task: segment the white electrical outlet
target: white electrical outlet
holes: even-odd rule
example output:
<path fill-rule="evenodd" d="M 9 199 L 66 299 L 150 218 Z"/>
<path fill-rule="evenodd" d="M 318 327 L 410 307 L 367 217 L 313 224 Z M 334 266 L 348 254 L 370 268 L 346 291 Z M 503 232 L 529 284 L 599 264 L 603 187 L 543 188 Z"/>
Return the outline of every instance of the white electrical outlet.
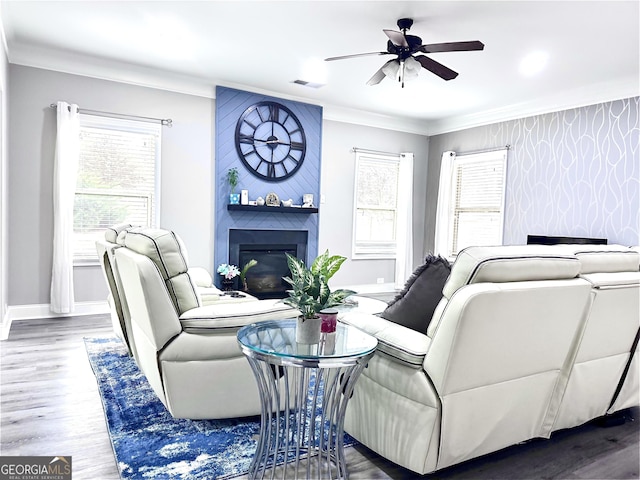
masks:
<path fill-rule="evenodd" d="M 377 284 L 382 284 L 384 283 L 384 279 L 383 277 L 379 277 L 378 279 L 377 277 Z"/>

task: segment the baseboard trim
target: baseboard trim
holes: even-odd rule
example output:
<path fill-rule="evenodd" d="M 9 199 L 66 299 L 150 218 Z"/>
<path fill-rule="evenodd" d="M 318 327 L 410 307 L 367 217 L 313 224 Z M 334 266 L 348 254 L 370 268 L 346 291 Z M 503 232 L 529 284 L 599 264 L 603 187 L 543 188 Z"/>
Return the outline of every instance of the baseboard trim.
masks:
<path fill-rule="evenodd" d="M 11 317 L 9 315 L 9 309 L 7 308 L 3 316 L 2 321 L 0 328 L 0 341 L 9 339 L 8 338 L 10 329 L 12 321 L 11 322 Z"/>
<path fill-rule="evenodd" d="M 63 317 L 70 317 L 109 313 L 109 306 L 106 300 L 97 302 L 76 302 L 74 306 L 74 311 L 67 314 L 60 314 L 51 312 L 49 304 L 38 304 L 28 305 L 8 306 L 8 312 L 9 324 L 14 321 L 33 319 L 53 319 Z"/>

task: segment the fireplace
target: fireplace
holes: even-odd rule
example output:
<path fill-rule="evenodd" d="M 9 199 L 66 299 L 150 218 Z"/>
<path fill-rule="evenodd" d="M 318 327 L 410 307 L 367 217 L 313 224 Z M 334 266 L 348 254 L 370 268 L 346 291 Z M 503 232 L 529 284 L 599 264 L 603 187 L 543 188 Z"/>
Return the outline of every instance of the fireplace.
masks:
<path fill-rule="evenodd" d="M 289 284 L 283 281 L 282 277 L 290 275 L 286 257 L 287 253 L 302 260 L 306 263 L 308 235 L 308 231 L 292 230 L 262 230 L 230 229 L 229 234 L 229 263 L 236 265 L 241 269 L 250 259 L 255 259 L 258 263 L 247 271 L 246 278 L 248 293 L 261 299 L 268 298 L 286 298 L 286 290 L 290 288 Z M 234 288 L 241 289 L 242 285 L 236 284 Z"/>

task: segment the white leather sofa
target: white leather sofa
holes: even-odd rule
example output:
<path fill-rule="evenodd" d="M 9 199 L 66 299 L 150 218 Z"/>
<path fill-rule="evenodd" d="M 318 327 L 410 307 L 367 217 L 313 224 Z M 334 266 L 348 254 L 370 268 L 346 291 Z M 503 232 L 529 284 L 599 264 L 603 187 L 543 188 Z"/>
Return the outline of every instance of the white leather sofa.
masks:
<path fill-rule="evenodd" d="M 204 306 L 189 272 L 185 247 L 173 232 L 157 229 L 132 229 L 118 234 L 118 246 L 112 249 L 115 269 L 120 280 L 130 319 L 129 339 L 137 362 L 155 392 L 171 414 L 177 418 L 205 419 L 228 418 L 261 414 L 260 401 L 254 376 L 246 359 L 239 348 L 235 334 L 240 327 L 256 321 L 297 317 L 298 311 L 276 300 L 258 300 L 254 298 L 232 303 L 216 302 Z"/>
<path fill-rule="evenodd" d="M 536 437 L 548 438 L 551 433 L 639 403 L 638 354 L 634 340 L 640 328 L 640 256 L 637 251 L 622 246 L 531 246 L 471 247 L 459 253 L 426 333 L 421 333 L 372 315 L 354 312 L 342 314 L 340 319 L 378 337 L 379 348 L 358 381 L 345 417 L 345 431 L 380 455 L 419 474 L 429 473 Z"/>

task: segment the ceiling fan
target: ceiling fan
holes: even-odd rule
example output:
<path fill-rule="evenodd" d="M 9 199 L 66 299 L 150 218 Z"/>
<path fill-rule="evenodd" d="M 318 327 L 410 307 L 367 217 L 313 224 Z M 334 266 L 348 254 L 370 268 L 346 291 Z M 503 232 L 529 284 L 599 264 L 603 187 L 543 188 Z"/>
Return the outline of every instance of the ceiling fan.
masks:
<path fill-rule="evenodd" d="M 381 82 L 386 76 L 397 77 L 403 88 L 405 79 L 417 76 L 421 67 L 426 69 L 445 80 L 451 80 L 457 77 L 458 73 L 436 61 L 424 55 L 413 55 L 417 53 L 434 53 L 458 51 L 484 50 L 484 44 L 479 41 L 447 42 L 448 43 L 422 44 L 422 38 L 406 34 L 413 24 L 413 20 L 409 18 L 402 18 L 397 21 L 397 26 L 401 31 L 383 29 L 384 33 L 388 36 L 387 51 L 356 54 L 326 58 L 325 61 L 330 61 L 375 55 L 396 55 L 397 57 L 385 63 L 368 81 L 366 85 L 375 85 Z"/>

